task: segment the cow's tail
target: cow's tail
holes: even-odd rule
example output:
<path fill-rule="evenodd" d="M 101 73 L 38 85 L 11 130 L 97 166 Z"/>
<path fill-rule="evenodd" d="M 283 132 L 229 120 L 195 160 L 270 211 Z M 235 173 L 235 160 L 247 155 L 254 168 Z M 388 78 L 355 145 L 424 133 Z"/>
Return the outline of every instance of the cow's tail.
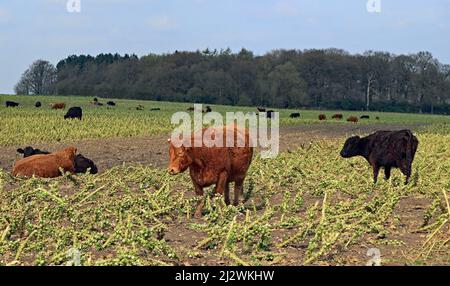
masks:
<path fill-rule="evenodd" d="M 406 144 L 406 157 L 408 164 L 411 164 L 413 161 L 417 146 L 417 141 L 416 137 L 411 133 L 413 132 L 409 131 L 410 130 L 406 131 L 407 136 L 406 139 L 407 143 Z"/>

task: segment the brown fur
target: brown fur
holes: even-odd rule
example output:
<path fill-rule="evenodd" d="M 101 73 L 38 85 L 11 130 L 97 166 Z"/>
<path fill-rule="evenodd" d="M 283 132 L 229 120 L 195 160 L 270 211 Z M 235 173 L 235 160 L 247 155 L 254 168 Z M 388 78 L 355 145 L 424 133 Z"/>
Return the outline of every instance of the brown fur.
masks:
<path fill-rule="evenodd" d="M 61 176 L 60 168 L 65 172 L 75 173 L 74 163 L 74 159 L 77 149 L 74 147 L 69 147 L 64 150 L 50 154 L 42 155 L 36 155 L 22 159 L 16 162 L 13 168 L 13 176 L 18 176 L 31 177 L 34 175 L 38 177 L 47 178 L 55 178 Z"/>
<path fill-rule="evenodd" d="M 253 156 L 253 148 L 249 147 L 249 135 L 247 130 L 238 129 L 237 127 L 223 127 L 223 136 L 226 137 L 226 132 L 234 132 L 236 143 L 236 137 L 245 138 L 246 142 L 245 147 L 210 147 L 181 147 L 177 148 L 169 141 L 170 147 L 169 151 L 170 153 L 169 172 L 173 175 L 179 174 L 189 169 L 191 178 L 194 185 L 195 191 L 198 196 L 203 196 L 203 189 L 212 185 L 216 185 L 216 193 L 223 194 L 226 204 L 230 204 L 229 187 L 229 183 L 235 182 L 234 199 L 234 205 L 239 204 L 239 196 L 243 194 L 243 184 Z M 196 217 L 200 217 L 204 204 L 204 200 L 197 206 Z M 207 129 L 203 129 L 201 133 L 198 133 L 191 137 L 191 141 L 196 136 L 203 135 Z"/>
<path fill-rule="evenodd" d="M 327 116 L 323 114 L 319 115 L 319 120 L 322 121 L 326 120 L 327 118 Z"/>
<path fill-rule="evenodd" d="M 56 110 L 57 109 L 64 109 L 66 108 L 66 104 L 64 103 L 54 103 L 56 104 L 52 104 L 51 107 L 51 108 Z"/>
<path fill-rule="evenodd" d="M 333 115 L 332 119 L 341 120 L 343 119 L 343 115 L 341 114 L 336 114 L 334 115 Z"/>
<path fill-rule="evenodd" d="M 358 123 L 359 121 L 359 119 L 357 117 L 353 116 L 350 117 L 346 120 L 349 122 Z"/>

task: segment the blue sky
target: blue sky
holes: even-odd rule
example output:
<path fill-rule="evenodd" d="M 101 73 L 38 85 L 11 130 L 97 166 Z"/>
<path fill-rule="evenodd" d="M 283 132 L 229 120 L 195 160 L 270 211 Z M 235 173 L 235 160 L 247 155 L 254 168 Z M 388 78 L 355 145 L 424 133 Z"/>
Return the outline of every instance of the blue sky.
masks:
<path fill-rule="evenodd" d="M 81 0 L 81 13 L 69 13 L 66 9 L 66 0 L 0 0 L 0 93 L 11 93 L 22 72 L 36 59 L 46 59 L 55 64 L 70 54 L 135 53 L 140 56 L 150 53 L 159 53 L 180 50 L 194 50 L 208 48 L 230 48 L 236 51 L 243 47 L 260 54 L 279 48 L 294 48 L 298 49 L 335 47 L 358 53 L 368 50 L 382 50 L 397 53 L 413 53 L 424 50 L 432 52 L 441 62 L 450 64 L 450 0 L 381 0 L 381 13 L 368 13 L 366 6 L 367 0 Z"/>

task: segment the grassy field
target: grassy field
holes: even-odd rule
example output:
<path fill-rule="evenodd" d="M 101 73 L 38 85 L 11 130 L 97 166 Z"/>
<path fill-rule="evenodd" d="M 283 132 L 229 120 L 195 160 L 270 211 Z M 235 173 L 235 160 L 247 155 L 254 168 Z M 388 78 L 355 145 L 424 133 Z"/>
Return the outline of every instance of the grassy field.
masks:
<path fill-rule="evenodd" d="M 90 104 L 93 98 L 83 97 L 24 96 L 11 96 L 1 95 L 0 100 L 0 146 L 12 146 L 20 144 L 66 142 L 83 139 L 123 137 L 150 136 L 169 133 L 173 127 L 170 123 L 171 115 L 178 111 L 186 111 L 192 104 L 187 104 L 159 102 L 123 100 L 115 100 L 118 104 L 118 108 L 96 107 Z M 343 113 L 346 118 L 353 115 L 371 114 L 371 120 L 363 121 L 358 124 L 429 124 L 450 123 L 450 116 L 441 116 L 405 114 L 328 111 L 301 111 L 302 119 L 290 119 L 289 115 L 296 110 L 278 110 L 280 114 L 280 125 L 311 124 L 315 123 L 328 124 L 337 124 L 331 118 L 334 113 Z M 82 122 L 63 120 L 65 110 L 50 110 L 49 105 L 56 102 L 65 102 L 68 107 L 79 106 L 83 108 L 84 118 Z M 223 113 L 229 111 L 240 111 L 244 112 L 255 111 L 254 108 L 219 106 L 212 106 L 214 110 Z M 7 99 L 21 103 L 20 108 L 6 108 L 4 103 Z M 330 120 L 323 122 L 318 121 L 318 115 L 323 113 L 327 115 Z M 34 103 L 38 100 L 44 104 L 41 109 L 34 108 Z M 144 105 L 145 111 L 139 111 L 135 109 L 139 105 Z M 150 108 L 161 108 L 161 111 L 151 112 Z M 344 121 L 340 124 L 351 124 Z M 382 120 L 375 120 L 377 116 Z"/>
<path fill-rule="evenodd" d="M 275 159 L 263 160 L 256 156 L 245 184 L 247 202 L 237 207 L 225 206 L 221 197 L 208 198 L 203 219 L 193 219 L 193 212 L 199 198 L 194 197 L 192 185 L 187 174 L 171 178 L 164 169 L 137 164 L 121 164 L 98 175 L 65 176 L 57 179 L 14 179 L 7 170 L 0 169 L 0 265 L 65 265 L 74 261 L 79 253 L 81 265 L 365 265 L 373 258 L 366 255 L 371 248 L 379 249 L 383 265 L 450 265 L 450 118 L 443 116 L 373 113 L 381 118 L 381 123 L 371 119 L 365 124 L 433 124 L 419 131 L 420 147 L 415 161 L 412 184 L 403 186 L 404 179 L 398 170 L 393 172 L 393 177 L 374 186 L 370 168 L 363 159 L 342 160 L 338 155 L 345 138 L 316 141 L 281 154 Z M 39 97 L 45 106 L 51 102 L 60 102 L 85 107 L 86 119 L 81 122 L 60 120 L 64 111 L 53 111 L 46 107 L 38 111 L 33 106 L 37 97 L 0 96 L 1 100 L 15 100 L 24 104 L 18 109 L 0 108 L 0 146 L 12 146 L 16 144 L 78 140 L 85 138 L 104 138 L 154 135 L 168 132 L 170 116 L 174 111 L 184 110 L 191 104 L 174 104 L 151 102 L 120 101 L 117 110 L 100 109 L 89 106 L 89 98 L 74 97 L 66 98 Z M 287 119 L 291 111 L 285 109 L 281 113 L 283 125 L 317 123 L 318 111 L 302 111 L 302 119 L 297 122 Z M 214 110 L 253 110 L 253 108 L 233 108 L 214 106 Z M 129 110 L 139 104 L 145 105 L 146 111 Z M 149 107 L 160 107 L 162 112 L 149 112 Z M 344 112 L 345 116 L 363 113 Z"/>

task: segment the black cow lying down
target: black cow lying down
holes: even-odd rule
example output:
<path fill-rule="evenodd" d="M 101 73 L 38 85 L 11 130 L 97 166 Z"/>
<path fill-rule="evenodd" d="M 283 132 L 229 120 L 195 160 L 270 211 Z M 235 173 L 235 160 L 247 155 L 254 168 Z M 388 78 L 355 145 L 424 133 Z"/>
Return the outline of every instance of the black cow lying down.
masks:
<path fill-rule="evenodd" d="M 74 158 L 75 172 L 78 174 L 85 174 L 89 168 L 90 170 L 90 174 L 95 174 L 99 173 L 97 167 L 93 161 L 87 158 L 80 154 Z M 25 159 L 26 158 L 34 155 L 43 154 L 50 154 L 50 152 L 32 148 L 33 147 L 27 147 L 23 149 L 22 148 L 18 149 L 17 150 L 18 153 L 23 154 Z"/>
<path fill-rule="evenodd" d="M 358 136 L 349 138 L 346 142 L 341 152 L 341 156 L 344 158 L 349 158 L 357 156 L 362 156 L 369 162 L 373 169 L 374 175 L 374 182 L 377 183 L 380 168 L 385 168 L 385 175 L 387 180 L 391 177 L 391 168 L 399 168 L 406 177 L 406 184 L 409 183 L 412 171 L 412 165 L 419 143 L 418 139 L 414 136 L 410 130 L 403 130 L 401 131 L 379 131 L 367 137 L 361 138 Z"/>

